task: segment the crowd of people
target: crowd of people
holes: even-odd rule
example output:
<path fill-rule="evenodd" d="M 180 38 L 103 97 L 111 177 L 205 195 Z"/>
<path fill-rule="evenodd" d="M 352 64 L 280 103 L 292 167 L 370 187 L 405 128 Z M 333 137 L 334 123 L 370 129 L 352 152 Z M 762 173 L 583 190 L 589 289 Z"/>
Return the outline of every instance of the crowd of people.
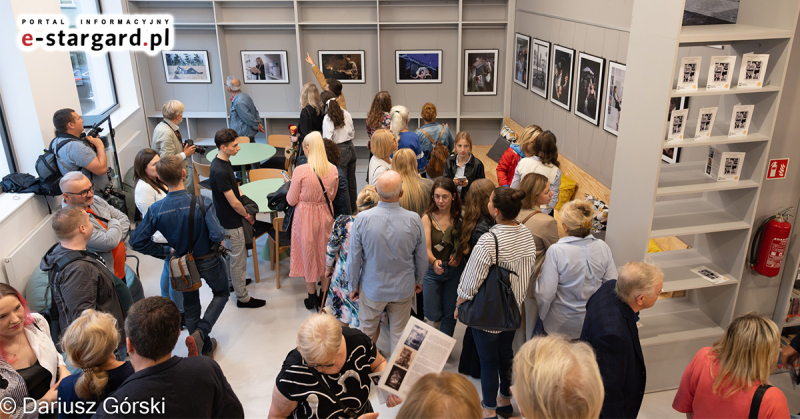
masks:
<path fill-rule="evenodd" d="M 457 375 L 446 372 L 419 377 L 405 400 L 393 395 L 385 402 L 402 418 L 489 418 L 514 416 L 513 397 L 524 418 L 636 418 L 643 399 L 647 371 L 636 325 L 641 312 L 656 305 L 663 288 L 664 272 L 648 262 L 631 261 L 617 269 L 608 245 L 591 235 L 593 207 L 587 202 L 569 201 L 560 210 L 561 228 L 552 215 L 559 196 L 561 174 L 555 134 L 536 125 L 527 126 L 503 156 L 497 168 L 499 187 L 486 177 L 469 132 L 451 133 L 447 124 L 436 123 L 436 105 L 427 102 L 422 109 L 423 126 L 411 132 L 407 107 L 393 104 L 389 92 L 377 93 L 366 119 L 370 153 L 367 186 L 360 192 L 356 186 L 354 128 L 339 80 L 326 79 L 308 55 L 322 92 L 311 82 L 303 87 L 297 137 L 298 161 L 284 198 L 292 208 L 290 277 L 303 277 L 307 294 L 302 304 L 314 313 L 304 321 L 276 379 L 268 415 L 272 418 L 376 417 L 369 400 L 372 373 L 383 372 L 388 362 L 376 345 L 382 325 L 390 334 L 390 351 L 395 348 L 412 314 L 448 336 L 455 336 L 458 320 L 467 323 Z M 272 225 L 255 219 L 259 209 L 242 191 L 229 159 L 240 151 L 240 139 L 251 140 L 262 129 L 254 103 L 233 75 L 225 83 L 231 95 L 231 127 L 218 130 L 214 139 L 218 152 L 210 165 L 211 200 L 196 193 L 190 176 L 196 147 L 183 141 L 179 128 L 185 106 L 174 99 L 163 106 L 163 120 L 154 128 L 152 148 L 142 149 L 134 158 L 135 204 L 143 219 L 133 231 L 128 216 L 97 196 L 107 180 L 96 177 L 104 160 L 95 152 L 98 139 L 80 140 L 80 115 L 66 108 L 54 114 L 57 137 L 63 203 L 51 220 L 58 241 L 43 258 L 40 267 L 48 275 L 50 306 L 45 313 L 31 313 L 23 296 L 9 285 L 0 284 L 0 373 L 6 386 L 1 391 L 18 406 L 8 415 L 23 418 L 30 409 L 42 417 L 244 417 L 243 407 L 214 358 L 219 345 L 211 332 L 232 293 L 241 309 L 263 308 L 266 302 L 248 295 L 246 272 L 247 244 L 254 234 L 278 234 Z M 692 417 L 747 417 L 755 394 L 761 406 L 757 417 L 789 417 L 784 393 L 766 383 L 778 357 L 788 363 L 798 359 L 798 338 L 781 352 L 777 327 L 765 317 L 749 313 L 733 320 L 720 340 L 698 352 L 684 373 L 672 407 Z M 126 239 L 132 249 L 164 261 L 159 296 L 144 297 L 141 283 L 126 276 Z M 501 276 L 508 279 L 508 303 L 478 300 L 482 291 Z M 182 328 L 187 328 L 187 358 L 171 356 Z M 486 326 L 505 315 L 515 307 L 520 320 L 510 327 Z M 203 312 L 198 291 L 201 278 L 212 291 L 212 299 Z M 480 378 L 480 394 L 465 376 Z M 431 165 L 441 168 L 441 176 L 429 176 Z M 94 402 L 95 410 L 80 410 Z"/>

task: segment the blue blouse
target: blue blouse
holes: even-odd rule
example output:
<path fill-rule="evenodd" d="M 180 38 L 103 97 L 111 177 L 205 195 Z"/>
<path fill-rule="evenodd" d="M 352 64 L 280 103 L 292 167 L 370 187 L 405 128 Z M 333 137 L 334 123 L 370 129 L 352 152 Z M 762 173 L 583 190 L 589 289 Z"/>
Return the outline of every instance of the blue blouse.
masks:
<path fill-rule="evenodd" d="M 78 379 L 83 374 L 75 374 L 63 378 L 58 387 L 58 394 L 60 410 L 58 416 L 59 419 L 68 418 L 91 418 L 94 412 L 86 412 L 78 408 L 89 409 L 89 404 L 78 405 L 72 403 L 86 400 L 79 397 L 75 391 L 75 385 Z M 128 377 L 135 372 L 130 361 L 126 361 L 122 366 L 106 371 L 108 374 L 108 381 L 105 388 L 104 393 L 96 402 L 101 402 L 105 399 L 121 385 Z M 101 411 L 99 403 L 93 407 L 95 411 Z"/>

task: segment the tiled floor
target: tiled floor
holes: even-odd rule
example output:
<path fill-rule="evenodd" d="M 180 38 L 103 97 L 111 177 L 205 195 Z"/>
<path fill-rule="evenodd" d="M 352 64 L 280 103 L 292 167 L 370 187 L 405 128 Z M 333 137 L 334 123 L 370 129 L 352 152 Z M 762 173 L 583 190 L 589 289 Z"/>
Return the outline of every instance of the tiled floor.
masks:
<path fill-rule="evenodd" d="M 299 326 L 311 313 L 303 307 L 302 300 L 306 294 L 302 278 L 288 278 L 289 260 L 282 261 L 282 287 L 279 291 L 275 286 L 275 272 L 270 270 L 268 261 L 258 260 L 262 278 L 261 283 L 249 285 L 248 289 L 253 296 L 267 300 L 267 307 L 256 309 L 238 309 L 235 304 L 235 297 L 231 297 L 214 328 L 212 334 L 220 344 L 216 359 L 243 405 L 247 417 L 267 417 L 275 379 L 288 352 L 295 347 L 296 332 Z M 682 418 L 686 416 L 673 410 L 671 406 L 675 390 L 646 394 L 640 414 L 640 418 Z M 141 264 L 139 268 L 146 296 L 159 295 L 160 289 L 158 284 L 163 262 L 140 254 Z M 787 396 L 792 413 L 800 411 L 800 399 L 789 383 L 788 374 L 775 375 L 771 383 L 782 389 Z M 458 341 L 444 370 L 455 373 L 465 326 L 459 323 L 455 334 Z M 383 419 L 394 418 L 399 408 L 387 408 L 373 399 L 373 405 Z M 175 355 L 186 356 L 186 349 L 183 342 L 187 334 L 184 330 L 174 351 Z M 366 160 L 359 160 L 358 187 L 363 188 L 365 174 Z M 201 300 L 204 308 L 211 299 L 209 288 L 204 286 L 201 290 Z M 379 347 L 388 353 L 388 333 L 382 333 Z M 253 277 L 252 261 L 248 259 L 248 276 Z M 478 389 L 480 394 L 480 384 L 478 380 L 472 380 Z M 259 249 L 263 244 L 265 237 L 259 241 Z"/>

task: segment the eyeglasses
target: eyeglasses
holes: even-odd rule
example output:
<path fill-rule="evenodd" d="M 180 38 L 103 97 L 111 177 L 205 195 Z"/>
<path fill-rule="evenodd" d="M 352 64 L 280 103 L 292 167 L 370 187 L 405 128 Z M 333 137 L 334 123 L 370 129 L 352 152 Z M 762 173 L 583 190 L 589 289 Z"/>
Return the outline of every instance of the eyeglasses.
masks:
<path fill-rule="evenodd" d="M 69 195 L 80 196 L 84 198 L 88 197 L 88 196 L 91 192 L 93 195 L 93 188 L 89 188 L 87 189 L 76 193 L 70 192 L 64 192 Z"/>

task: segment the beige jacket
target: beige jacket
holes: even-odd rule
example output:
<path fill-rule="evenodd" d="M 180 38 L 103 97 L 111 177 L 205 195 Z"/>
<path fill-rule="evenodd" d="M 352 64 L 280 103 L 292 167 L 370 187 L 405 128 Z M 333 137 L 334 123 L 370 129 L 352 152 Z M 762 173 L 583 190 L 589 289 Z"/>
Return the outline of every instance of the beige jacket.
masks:
<path fill-rule="evenodd" d="M 528 287 L 527 294 L 527 298 L 534 298 L 534 285 L 540 274 L 547 250 L 552 244 L 558 242 L 559 238 L 557 221 L 551 216 L 537 210 L 536 214 L 532 216 L 525 222 L 525 226 L 531 231 L 536 246 L 535 265 L 534 272 Z M 535 210 L 529 209 L 522 209 L 516 219 L 521 222 Z"/>
<path fill-rule="evenodd" d="M 323 91 L 327 85 L 327 81 L 322 72 L 317 65 L 312 65 L 312 71 L 316 78 Z M 347 110 L 345 98 L 343 92 L 337 99 L 338 103 L 342 109 Z"/>

